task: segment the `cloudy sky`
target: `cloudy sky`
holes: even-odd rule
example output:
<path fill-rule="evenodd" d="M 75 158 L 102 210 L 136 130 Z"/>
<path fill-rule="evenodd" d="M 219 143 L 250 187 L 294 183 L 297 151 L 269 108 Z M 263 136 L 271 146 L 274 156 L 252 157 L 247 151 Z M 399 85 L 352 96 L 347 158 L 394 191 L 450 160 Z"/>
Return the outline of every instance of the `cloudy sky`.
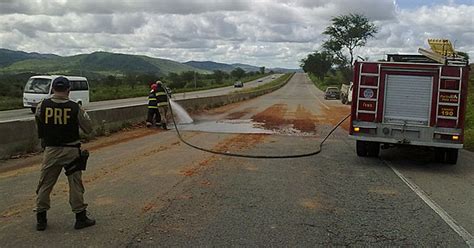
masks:
<path fill-rule="evenodd" d="M 418 47 L 427 46 L 426 38 L 450 38 L 458 50 L 468 52 L 474 59 L 474 0 L 0 0 L 0 48 L 63 55 L 71 55 L 101 51 L 140 54 L 184 62 L 190 60 L 210 60 L 227 63 L 246 63 L 260 66 L 297 68 L 301 59 L 318 48 L 327 37 L 321 34 L 333 16 L 351 13 L 361 13 L 370 18 L 379 28 L 376 37 L 368 42 L 367 46 L 357 51 L 359 55 L 373 59 L 381 59 L 385 53 L 402 52 L 416 53 Z"/>

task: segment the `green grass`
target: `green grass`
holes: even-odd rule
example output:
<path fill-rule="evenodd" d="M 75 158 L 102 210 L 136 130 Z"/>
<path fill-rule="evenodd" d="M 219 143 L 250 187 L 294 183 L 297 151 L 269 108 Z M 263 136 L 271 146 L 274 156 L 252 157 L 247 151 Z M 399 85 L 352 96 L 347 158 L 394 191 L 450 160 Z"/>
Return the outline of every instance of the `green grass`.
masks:
<path fill-rule="evenodd" d="M 277 86 L 286 82 L 293 74 L 294 73 L 288 73 L 270 82 L 253 88 L 248 88 L 240 91 L 236 91 L 233 93 L 245 93 L 257 91 L 265 89 L 273 88 L 271 87 Z"/>
<path fill-rule="evenodd" d="M 23 108 L 23 105 L 21 97 L 17 97 L 1 96 L 0 99 L 0 112 L 1 110 L 5 110 L 18 109 Z"/>
<path fill-rule="evenodd" d="M 465 125 L 464 142 L 465 148 L 471 151 L 474 151 L 474 66 L 471 65 L 470 82 L 469 80 L 468 91 L 467 108 L 466 112 Z"/>
<path fill-rule="evenodd" d="M 90 92 L 91 101 L 98 101 L 111 100 L 129 98 L 144 96 L 147 96 L 149 91 L 149 87 L 145 85 L 137 85 L 133 88 L 129 85 L 121 85 L 117 86 L 111 87 L 104 86 L 100 86 L 92 88 Z"/>
<path fill-rule="evenodd" d="M 334 83 L 336 82 L 332 80 L 328 80 L 328 78 L 326 78 L 323 80 L 320 79 L 314 75 L 310 73 L 309 76 L 309 77 L 315 85 L 318 88 L 323 91 L 325 91 L 327 87 L 331 86 L 332 87 L 336 87 L 340 88 L 341 84 L 339 83 Z"/>
<path fill-rule="evenodd" d="M 212 84 L 207 86 L 194 88 L 184 88 L 173 90 L 173 93 L 180 93 L 196 91 L 205 90 L 211 89 L 224 87 L 233 85 L 235 80 L 231 79 L 230 80 L 226 80 L 226 81 L 220 84 Z M 241 81 L 244 83 L 252 81 L 263 77 L 268 76 L 268 74 L 262 75 L 260 74 L 252 76 L 243 78 L 239 81 Z"/>

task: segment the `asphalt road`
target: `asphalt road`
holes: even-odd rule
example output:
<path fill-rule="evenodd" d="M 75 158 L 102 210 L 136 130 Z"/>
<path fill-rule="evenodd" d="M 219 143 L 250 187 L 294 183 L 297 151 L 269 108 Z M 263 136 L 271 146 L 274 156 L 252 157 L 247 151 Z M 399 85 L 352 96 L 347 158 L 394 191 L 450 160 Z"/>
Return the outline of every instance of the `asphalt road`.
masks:
<path fill-rule="evenodd" d="M 244 87 L 240 88 L 235 88 L 231 86 L 213 89 L 185 93 L 181 93 L 173 94 L 173 99 L 184 99 L 204 97 L 222 95 L 224 95 L 234 91 L 239 91 L 244 89 L 256 87 L 261 85 L 267 83 L 271 82 L 273 76 L 267 76 L 260 79 L 248 82 L 244 84 Z M 85 110 L 94 110 L 116 108 L 125 106 L 129 106 L 138 105 L 146 103 L 147 99 L 147 92 L 145 92 L 143 97 L 113 100 L 94 102 L 89 103 L 89 105 L 85 106 Z M 26 120 L 33 119 L 34 117 L 29 108 L 27 109 L 20 109 L 14 110 L 0 111 L 0 122 L 6 122 L 18 120 Z M 284 74 L 274 74 L 276 79 Z"/>
<path fill-rule="evenodd" d="M 166 247 L 198 247 L 261 246 L 267 247 L 364 246 L 377 246 L 468 247 L 467 239 L 474 231 L 473 209 L 474 204 L 473 153 L 462 151 L 457 165 L 451 166 L 432 163 L 430 151 L 422 149 L 400 149 L 384 150 L 380 158 L 360 158 L 355 155 L 355 142 L 347 138 L 346 123 L 324 144 L 322 153 L 316 156 L 294 159 L 267 160 L 226 157 L 206 153 L 190 148 L 179 142 L 174 131 L 138 128 L 104 137 L 86 144 L 91 153 L 89 167 L 83 176 L 90 210 L 97 221 L 96 226 L 78 231 L 73 229 L 73 216 L 68 207 L 67 179 L 62 175 L 52 195 L 52 208 L 48 213 L 48 229 L 44 232 L 35 231 L 33 210 L 41 156 L 4 161 L 0 169 L 0 247 L 48 246 L 109 247 L 161 246 Z M 195 116 L 195 124 L 180 126 L 185 139 L 196 145 L 228 153 L 279 155 L 311 152 L 335 123 L 349 112 L 349 107 L 341 105 L 338 100 L 324 101 L 321 92 L 313 86 L 304 74 L 296 74 L 286 86 L 277 91 L 258 98 L 208 111 Z"/>

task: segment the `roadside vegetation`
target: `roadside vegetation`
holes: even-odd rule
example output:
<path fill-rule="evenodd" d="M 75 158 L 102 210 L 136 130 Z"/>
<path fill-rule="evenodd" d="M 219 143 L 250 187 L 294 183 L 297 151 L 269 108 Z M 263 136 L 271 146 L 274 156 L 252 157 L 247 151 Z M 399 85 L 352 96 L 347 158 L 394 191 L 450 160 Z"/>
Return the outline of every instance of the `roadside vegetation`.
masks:
<path fill-rule="evenodd" d="M 465 138 L 464 145 L 465 143 L 465 148 L 471 151 L 474 151 L 474 64 L 471 64 L 470 79 L 468 87 L 468 96 L 467 107 L 465 123 Z"/>
<path fill-rule="evenodd" d="M 98 101 L 147 96 L 150 85 L 158 80 L 163 81 L 175 93 L 203 90 L 227 86 L 231 86 L 237 80 L 244 82 L 248 82 L 273 73 L 274 72 L 266 73 L 263 66 L 259 71 L 253 71 L 247 72 L 240 68 L 236 68 L 229 73 L 223 71 L 217 70 L 212 73 L 201 73 L 193 71 L 186 71 L 179 73 L 169 73 L 165 76 L 161 77 L 151 74 L 137 74 L 129 73 L 125 75 L 118 74 L 105 76 L 91 75 L 84 75 L 89 79 L 91 101 Z M 0 110 L 18 109 L 23 107 L 22 102 L 23 88 L 29 77 L 38 74 L 30 73 L 22 73 L 24 74 L 6 75 L 0 75 Z"/>
<path fill-rule="evenodd" d="M 257 87 L 249 88 L 243 89 L 245 90 L 235 91 L 238 93 L 245 93 L 257 91 L 267 89 L 273 88 L 273 87 L 281 85 L 287 82 L 287 80 L 295 73 L 286 73 L 280 77 L 275 79 L 268 83 L 261 85 Z"/>

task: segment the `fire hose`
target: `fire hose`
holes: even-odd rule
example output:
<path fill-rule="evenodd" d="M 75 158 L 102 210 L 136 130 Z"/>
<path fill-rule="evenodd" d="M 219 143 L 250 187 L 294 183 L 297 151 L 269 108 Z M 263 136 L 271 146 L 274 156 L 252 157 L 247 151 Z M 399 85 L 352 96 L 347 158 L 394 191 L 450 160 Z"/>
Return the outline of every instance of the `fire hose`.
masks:
<path fill-rule="evenodd" d="M 295 158 L 299 158 L 313 156 L 319 154 L 322 150 L 323 145 L 326 141 L 332 134 L 346 119 L 350 117 L 350 114 L 345 117 L 338 122 L 330 131 L 319 144 L 317 150 L 311 152 L 298 154 L 280 155 L 261 155 L 241 154 L 237 153 L 216 151 L 211 149 L 204 148 L 190 143 L 183 138 L 177 125 L 171 105 L 169 97 L 168 98 L 168 104 L 177 135 L 180 141 L 189 146 L 195 149 L 214 154 L 233 157 L 249 158 L 264 159 L 276 159 Z"/>

